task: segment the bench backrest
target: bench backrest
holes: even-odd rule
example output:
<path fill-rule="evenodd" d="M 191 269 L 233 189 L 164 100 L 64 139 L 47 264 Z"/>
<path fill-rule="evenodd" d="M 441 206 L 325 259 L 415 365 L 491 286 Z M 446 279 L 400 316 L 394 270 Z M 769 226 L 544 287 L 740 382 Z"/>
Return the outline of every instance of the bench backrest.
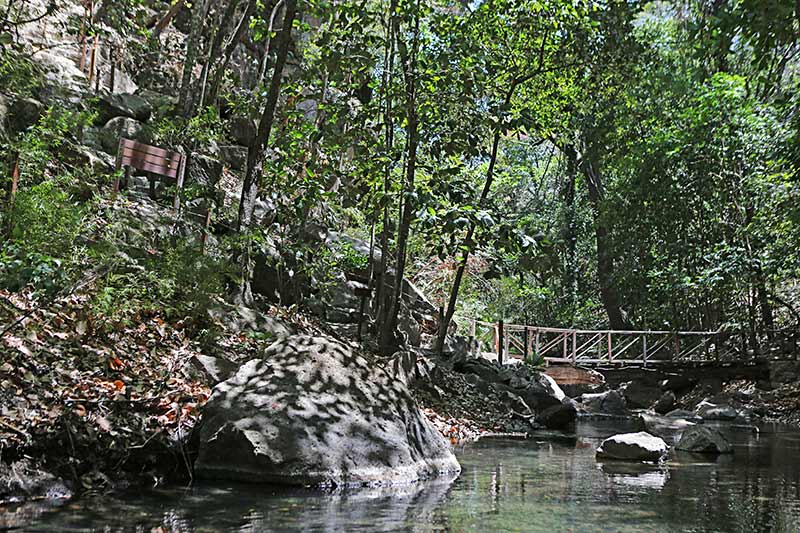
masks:
<path fill-rule="evenodd" d="M 173 152 L 125 138 L 121 138 L 119 143 L 117 159 L 117 168 L 128 166 L 140 170 L 166 177 L 177 179 L 182 170 L 183 162 L 183 153 Z"/>
<path fill-rule="evenodd" d="M 173 152 L 125 138 L 120 138 L 116 163 L 116 169 L 126 167 L 126 180 L 131 168 L 170 178 L 175 178 L 177 182 L 177 188 L 174 203 L 174 208 L 177 212 L 180 207 L 180 197 L 183 186 L 186 163 L 186 157 L 181 153 Z M 119 189 L 119 176 L 117 176 L 113 188 L 115 194 Z"/>

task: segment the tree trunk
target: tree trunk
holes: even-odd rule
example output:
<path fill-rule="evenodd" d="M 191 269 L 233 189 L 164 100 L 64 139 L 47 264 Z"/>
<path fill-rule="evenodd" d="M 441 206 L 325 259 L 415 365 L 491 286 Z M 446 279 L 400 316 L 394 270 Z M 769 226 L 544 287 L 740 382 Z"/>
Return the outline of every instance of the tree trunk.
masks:
<path fill-rule="evenodd" d="M 397 5 L 397 0 L 390 1 L 389 18 L 387 29 L 387 45 L 384 64 L 385 64 L 384 74 L 382 82 L 382 92 L 385 99 L 383 116 L 384 120 L 385 148 L 387 156 L 384 172 L 383 189 L 384 197 L 382 213 L 382 230 L 380 236 L 381 260 L 376 273 L 375 317 L 378 328 L 382 332 L 382 325 L 386 322 L 388 281 L 387 271 L 389 252 L 389 232 L 390 224 L 388 199 L 391 188 L 391 172 L 393 162 L 391 156 L 394 140 L 394 128 L 391 86 L 393 79 L 395 47 L 395 39 L 398 32 L 396 11 Z"/>
<path fill-rule="evenodd" d="M 271 133 L 282 81 L 283 72 L 291 42 L 291 32 L 297 9 L 297 0 L 287 0 L 286 9 L 276 54 L 276 61 L 264 109 L 259 124 L 256 136 L 248 148 L 248 155 L 246 172 L 239 206 L 237 228 L 240 232 L 249 230 L 251 224 L 255 202 L 258 192 L 258 180 L 261 176 L 265 149 Z M 246 245 L 240 260 L 243 275 L 240 290 L 240 298 L 246 303 L 251 302 L 250 283 L 253 271 L 253 267 L 250 255 L 250 246 Z"/>
<path fill-rule="evenodd" d="M 206 102 L 208 78 L 211 67 L 217 58 L 225 35 L 225 32 L 239 4 L 238 0 L 230 0 L 217 29 L 204 65 L 202 70 L 199 103 L 199 109 L 203 109 Z"/>
<path fill-rule="evenodd" d="M 473 239 L 476 228 L 474 222 L 468 229 L 464 242 L 464 250 L 459 260 L 455 278 L 450 293 L 444 317 L 440 317 L 439 329 L 435 347 L 436 351 L 441 355 L 443 351 L 448 327 L 454 315 L 459 291 L 468 263 L 469 256 L 474 247 Z M 490 159 L 483 188 L 478 201 L 478 207 L 482 206 L 486 200 L 492 185 L 502 131 L 498 128 L 494 133 L 490 155 Z M 524 80 L 520 78 L 513 80 L 504 100 L 503 110 L 509 106 L 514 93 L 518 85 Z"/>
<path fill-rule="evenodd" d="M 609 320 L 610 329 L 630 329 L 630 325 L 623 312 L 620 298 L 614 283 L 614 259 L 610 250 L 609 233 L 600 216 L 601 203 L 605 195 L 605 191 L 601 176 L 595 165 L 586 155 L 585 146 L 581 146 L 581 151 L 574 145 L 567 145 L 563 150 L 569 159 L 571 159 L 586 179 L 594 218 L 596 245 L 597 276 L 600 287 L 600 298 Z M 586 144 L 581 141 L 581 145 Z"/>
<path fill-rule="evenodd" d="M 181 111 L 183 116 L 188 119 L 192 116 L 194 108 L 193 94 L 191 89 L 193 84 L 193 72 L 196 61 L 198 48 L 203 26 L 205 7 L 203 1 L 196 1 L 192 7 L 192 11 L 190 32 L 186 42 L 186 50 L 180 91 L 179 96 L 179 103 L 178 107 Z"/>
<path fill-rule="evenodd" d="M 397 347 L 394 334 L 401 305 L 404 280 L 404 274 L 407 258 L 407 246 L 413 214 L 414 207 L 413 196 L 415 188 L 415 177 L 419 140 L 419 119 L 417 107 L 417 60 L 419 45 L 419 16 L 418 11 L 415 15 L 415 25 L 410 55 L 402 43 L 398 46 L 405 78 L 407 102 L 407 155 L 406 174 L 402 212 L 398 229 L 396 261 L 392 299 L 387 319 L 381 326 L 380 343 L 380 349 L 386 355 L 390 355 Z"/>
<path fill-rule="evenodd" d="M 217 69 L 214 76 L 209 98 L 215 98 L 218 94 L 225 71 L 235 50 L 246 30 L 248 29 L 250 20 L 255 11 L 258 1 L 256 0 L 249 0 L 245 10 L 240 20 L 234 33 L 228 42 L 222 55 L 223 61 Z"/>

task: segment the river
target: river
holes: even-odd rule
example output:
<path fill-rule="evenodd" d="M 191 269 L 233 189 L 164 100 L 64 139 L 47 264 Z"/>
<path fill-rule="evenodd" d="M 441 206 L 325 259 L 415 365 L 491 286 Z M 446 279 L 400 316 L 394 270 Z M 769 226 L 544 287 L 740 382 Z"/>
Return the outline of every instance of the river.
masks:
<path fill-rule="evenodd" d="M 595 461 L 594 452 L 602 438 L 617 431 L 601 425 L 581 423 L 574 434 L 541 434 L 527 441 L 487 440 L 461 447 L 457 452 L 463 470 L 459 478 L 392 489 L 374 489 L 329 493 L 238 485 L 197 485 L 191 488 L 140 489 L 126 493 L 78 499 L 57 508 L 40 511 L 22 531 L 174 532 L 257 531 L 533 531 L 554 532 L 612 531 L 616 532 L 719 531 L 800 531 L 800 432 L 778 426 L 762 426 L 760 434 L 746 428 L 727 428 L 735 445 L 735 454 L 716 458 L 679 454 L 662 467 Z"/>

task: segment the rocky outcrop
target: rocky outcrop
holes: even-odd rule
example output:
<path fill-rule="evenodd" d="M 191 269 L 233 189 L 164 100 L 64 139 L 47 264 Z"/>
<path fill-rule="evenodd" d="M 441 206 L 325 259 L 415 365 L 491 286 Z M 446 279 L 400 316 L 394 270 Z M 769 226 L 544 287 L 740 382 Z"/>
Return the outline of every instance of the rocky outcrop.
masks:
<path fill-rule="evenodd" d="M 447 442 L 421 412 L 402 382 L 353 353 L 344 345 L 324 337 L 295 336 L 276 342 L 260 358 L 249 361 L 231 378 L 216 386 L 206 407 L 198 431 L 199 451 L 195 466 L 197 475 L 204 478 L 298 485 L 335 486 L 409 482 L 461 469 Z"/>
<path fill-rule="evenodd" d="M 579 400 L 583 408 L 586 412 L 594 414 L 623 415 L 629 414 L 624 397 L 617 390 L 610 390 L 602 393 L 586 394 L 581 395 Z"/>
<path fill-rule="evenodd" d="M 222 176 L 223 170 L 223 166 L 220 161 L 208 156 L 197 153 L 192 153 L 188 160 L 186 175 L 186 185 L 196 184 L 205 187 L 215 187 L 219 182 Z"/>
<path fill-rule="evenodd" d="M 147 122 L 152 114 L 152 107 L 146 99 L 134 94 L 117 93 L 111 94 L 102 94 L 98 99 L 98 120 L 102 124 L 115 117 L 126 117 L 134 119 L 140 122 Z"/>
<path fill-rule="evenodd" d="M 619 434 L 608 438 L 602 442 L 601 446 L 597 450 L 596 454 L 598 458 L 607 459 L 637 461 L 659 461 L 666 455 L 668 448 L 664 440 L 646 432 L 638 432 L 636 433 Z"/>
<path fill-rule="evenodd" d="M 138 121 L 134 119 L 126 117 L 117 117 L 109 120 L 103 127 L 99 133 L 98 139 L 101 147 L 108 153 L 116 154 L 120 137 L 141 141 L 144 139 L 144 126 Z"/>
<path fill-rule="evenodd" d="M 677 450 L 696 453 L 715 454 L 723 454 L 732 453 L 733 449 L 729 441 L 717 430 L 712 428 L 700 426 L 693 426 L 684 432 L 675 446 Z"/>

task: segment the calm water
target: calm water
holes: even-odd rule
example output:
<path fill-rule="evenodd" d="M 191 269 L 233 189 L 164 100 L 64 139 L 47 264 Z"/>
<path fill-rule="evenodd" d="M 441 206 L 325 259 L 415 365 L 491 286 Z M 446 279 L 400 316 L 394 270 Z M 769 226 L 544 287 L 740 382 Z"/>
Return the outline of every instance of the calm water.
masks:
<path fill-rule="evenodd" d="M 121 496 L 84 499 L 41 513 L 22 531 L 135 531 L 139 532 L 276 531 L 540 531 L 658 531 L 800 531 L 800 432 L 767 427 L 758 435 L 746 430 L 733 430 L 735 455 L 712 460 L 680 454 L 662 468 L 595 461 L 594 451 L 602 438 L 620 429 L 581 424 L 575 436 L 543 435 L 531 441 L 488 441 L 464 447 L 457 452 L 464 470 L 458 479 L 391 490 L 373 490 L 331 494 L 226 485 L 132 492 Z"/>

